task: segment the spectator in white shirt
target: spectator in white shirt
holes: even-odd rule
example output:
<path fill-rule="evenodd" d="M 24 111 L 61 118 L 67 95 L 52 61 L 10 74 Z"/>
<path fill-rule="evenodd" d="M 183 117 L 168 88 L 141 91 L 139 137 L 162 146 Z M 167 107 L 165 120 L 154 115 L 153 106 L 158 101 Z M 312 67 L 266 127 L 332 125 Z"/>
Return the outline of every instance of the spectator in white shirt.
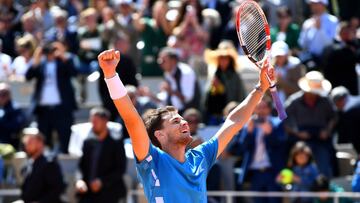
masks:
<path fill-rule="evenodd" d="M 336 31 L 338 23 L 337 17 L 329 14 L 326 9 L 328 4 L 328 0 L 308 0 L 312 16 L 303 23 L 302 28 L 299 39 L 299 44 L 304 52 L 300 56 L 303 62 L 308 63 L 306 62 L 312 61 L 315 63 L 311 64 L 307 64 L 309 68 L 313 68 L 318 67 L 321 63 L 321 56 L 324 48 L 332 43 L 336 35 Z"/>
<path fill-rule="evenodd" d="M 178 62 L 179 57 L 176 49 L 168 47 L 164 47 L 159 53 L 158 62 L 160 66 L 164 72 L 165 82 L 162 89 L 166 92 L 165 104 L 175 106 L 179 111 L 181 113 L 186 109 L 191 107 L 195 108 L 199 108 L 200 98 L 200 91 L 196 74 L 192 68 L 186 64 Z"/>
<path fill-rule="evenodd" d="M 2 81 L 7 80 L 10 73 L 11 57 L 8 55 L 4 53 L 2 53 L 2 41 L 0 38 L 0 81 Z"/>
<path fill-rule="evenodd" d="M 13 75 L 16 80 L 23 80 L 25 79 L 25 75 L 31 65 L 31 61 L 36 45 L 36 40 L 33 35 L 29 34 L 28 34 L 16 40 L 17 53 L 20 55 L 16 57 L 11 65 L 11 70 Z"/>

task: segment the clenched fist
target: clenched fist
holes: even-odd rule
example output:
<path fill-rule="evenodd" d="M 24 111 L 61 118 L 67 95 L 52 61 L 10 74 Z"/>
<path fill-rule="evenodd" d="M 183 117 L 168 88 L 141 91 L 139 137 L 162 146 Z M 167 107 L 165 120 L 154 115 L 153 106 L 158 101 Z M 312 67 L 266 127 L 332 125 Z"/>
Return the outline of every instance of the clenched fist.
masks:
<path fill-rule="evenodd" d="M 98 55 L 98 61 L 101 68 L 104 73 L 105 78 L 109 78 L 113 77 L 116 73 L 116 67 L 118 63 L 120 60 L 120 52 L 113 49 L 108 50 L 104 51 Z"/>

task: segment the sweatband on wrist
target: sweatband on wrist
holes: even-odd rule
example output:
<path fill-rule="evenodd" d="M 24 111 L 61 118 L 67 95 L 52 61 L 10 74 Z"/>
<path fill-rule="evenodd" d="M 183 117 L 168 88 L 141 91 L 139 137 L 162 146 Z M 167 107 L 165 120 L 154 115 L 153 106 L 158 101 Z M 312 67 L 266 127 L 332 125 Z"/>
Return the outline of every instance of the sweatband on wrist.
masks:
<path fill-rule="evenodd" d="M 105 82 L 106 82 L 111 99 L 115 100 L 124 97 L 127 93 L 127 91 L 125 87 L 119 77 L 117 73 L 116 74 L 116 75 L 110 78 L 104 78 Z"/>

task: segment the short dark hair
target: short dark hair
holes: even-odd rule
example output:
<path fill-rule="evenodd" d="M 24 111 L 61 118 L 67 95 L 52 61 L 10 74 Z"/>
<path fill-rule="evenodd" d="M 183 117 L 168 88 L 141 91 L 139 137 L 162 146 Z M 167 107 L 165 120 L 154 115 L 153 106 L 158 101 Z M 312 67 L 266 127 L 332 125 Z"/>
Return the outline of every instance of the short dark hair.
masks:
<path fill-rule="evenodd" d="M 109 120 L 111 116 L 110 112 L 106 109 L 102 107 L 95 107 L 91 109 L 90 112 L 90 116 L 97 116 L 101 118 L 103 118 Z"/>
<path fill-rule="evenodd" d="M 302 141 L 298 141 L 294 146 L 292 149 L 290 153 L 290 157 L 288 163 L 288 167 L 291 168 L 296 165 L 295 157 L 297 154 L 302 153 L 306 153 L 309 157 L 309 159 L 307 163 L 305 164 L 307 165 L 314 162 L 313 155 L 311 149 L 306 143 Z"/>
<path fill-rule="evenodd" d="M 282 6 L 280 7 L 276 10 L 276 14 L 278 18 L 282 17 L 287 16 L 291 17 L 292 15 L 291 10 L 286 6 Z"/>
<path fill-rule="evenodd" d="M 164 106 L 166 107 L 161 107 L 156 109 L 152 109 L 146 112 L 143 116 L 143 120 L 145 124 L 146 129 L 149 137 L 153 145 L 160 148 L 161 150 L 161 145 L 155 135 L 155 131 L 158 130 L 162 129 L 164 120 L 163 117 L 165 115 L 171 112 L 177 112 L 177 110 L 175 107 L 171 106 Z"/>
<path fill-rule="evenodd" d="M 202 119 L 201 113 L 198 109 L 194 108 L 188 108 L 188 110 L 187 108 L 183 114 L 183 118 L 184 117 L 186 121 L 187 119 L 187 118 L 192 116 L 196 117 L 197 121 L 200 123 Z"/>

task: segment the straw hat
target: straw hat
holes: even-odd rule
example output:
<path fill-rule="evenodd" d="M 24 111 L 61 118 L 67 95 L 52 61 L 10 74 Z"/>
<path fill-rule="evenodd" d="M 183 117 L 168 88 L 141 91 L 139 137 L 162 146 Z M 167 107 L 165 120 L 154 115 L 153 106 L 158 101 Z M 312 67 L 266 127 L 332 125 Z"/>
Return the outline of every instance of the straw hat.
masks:
<path fill-rule="evenodd" d="M 223 56 L 228 56 L 234 60 L 235 67 L 233 68 L 237 69 L 239 67 L 238 58 L 238 53 L 236 49 L 231 41 L 224 41 L 220 42 L 217 49 L 215 50 L 206 49 L 204 53 L 204 58 L 206 63 L 210 66 L 218 67 L 218 57 Z"/>
<path fill-rule="evenodd" d="M 303 77 L 299 79 L 298 84 L 301 90 L 302 90 L 305 92 L 313 93 L 322 96 L 327 96 L 331 90 L 332 86 L 330 82 L 324 78 L 324 77 L 321 72 L 315 71 L 310 71 Z"/>

